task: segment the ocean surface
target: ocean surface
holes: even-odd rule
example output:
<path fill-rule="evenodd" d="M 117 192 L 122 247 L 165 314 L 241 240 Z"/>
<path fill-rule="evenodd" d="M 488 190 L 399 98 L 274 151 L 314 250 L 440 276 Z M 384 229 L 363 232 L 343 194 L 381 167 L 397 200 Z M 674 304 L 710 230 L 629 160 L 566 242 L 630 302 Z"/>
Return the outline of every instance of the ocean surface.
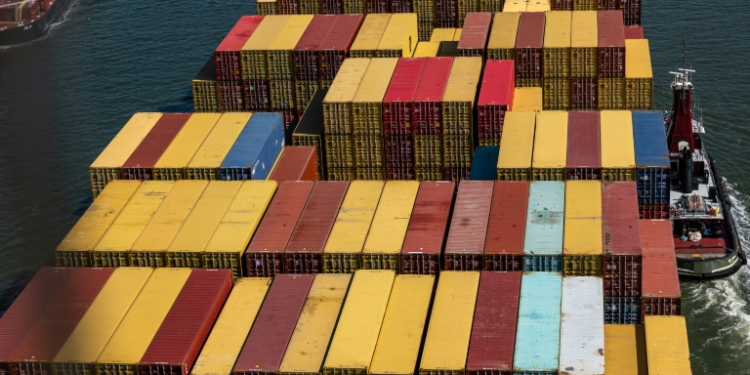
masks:
<path fill-rule="evenodd" d="M 198 2 L 123 0 L 77 0 L 47 37 L 27 45 L 0 49 L 0 313 L 4 311 L 40 267 L 53 264 L 53 250 L 91 202 L 87 167 L 135 111 L 192 111 L 190 81 L 240 15 L 249 13 L 248 1 L 210 0 Z M 644 0 L 645 36 L 650 39 L 655 81 L 655 108 L 664 109 L 670 107 L 669 72 L 682 64 L 684 35 L 687 40 L 687 64 L 698 71 L 693 80 L 698 104 L 702 107 L 709 149 L 719 162 L 719 168 L 730 188 L 736 217 L 745 249 L 750 249 L 750 173 L 750 156 L 743 153 L 750 148 L 750 98 L 743 70 L 750 58 L 746 41 L 750 34 L 750 26 L 745 17 L 746 1 L 734 0 L 707 3 L 680 0 Z M 750 272 L 746 267 L 729 279 L 704 283 L 682 282 L 683 310 L 687 317 L 694 374 L 710 375 L 750 374 Z"/>

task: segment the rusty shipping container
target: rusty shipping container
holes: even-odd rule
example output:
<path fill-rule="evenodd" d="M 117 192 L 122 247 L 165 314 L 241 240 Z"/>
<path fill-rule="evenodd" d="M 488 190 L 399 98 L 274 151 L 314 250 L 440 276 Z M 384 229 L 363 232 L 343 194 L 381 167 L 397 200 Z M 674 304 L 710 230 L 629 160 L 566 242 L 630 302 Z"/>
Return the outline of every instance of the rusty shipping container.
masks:
<path fill-rule="evenodd" d="M 406 233 L 401 252 L 401 274 L 438 274 L 440 267 L 440 259 L 447 232 L 456 184 L 452 182 L 440 181 L 422 181 L 420 185 Z"/>
<path fill-rule="evenodd" d="M 602 230 L 604 238 L 604 259 L 603 263 L 604 291 L 604 297 L 639 297 L 641 289 L 642 268 L 641 249 L 638 219 L 636 186 L 634 182 L 614 182 L 604 181 L 602 185 Z"/>
<path fill-rule="evenodd" d="M 519 79 L 541 79 L 543 76 L 543 52 L 545 21 L 545 13 L 539 12 L 521 13 L 518 29 L 518 36 L 516 41 L 515 50 L 516 85 L 519 85 Z"/>
<path fill-rule="evenodd" d="M 572 111 L 568 113 L 568 137 L 567 160 L 567 174 L 566 179 L 571 180 L 599 180 L 601 177 L 601 149 L 599 140 L 600 136 L 599 116 L 598 112 L 590 111 Z"/>
<path fill-rule="evenodd" d="M 597 13 L 598 35 L 598 78 L 623 78 L 625 75 L 625 40 L 623 18 L 622 11 L 617 10 L 615 11 L 601 11 Z"/>
<path fill-rule="evenodd" d="M 483 266 L 482 258 L 484 250 L 494 186 L 491 181 L 463 181 L 459 187 L 445 249 L 444 264 L 444 270 L 464 271 L 468 270 L 477 271 L 482 270 Z"/>
<path fill-rule="evenodd" d="M 274 180 L 278 182 L 307 180 L 312 181 L 318 180 L 317 169 L 317 163 L 316 148 L 307 146 L 286 146 L 283 150 L 277 162 L 276 166 L 268 178 L 270 180 Z"/>

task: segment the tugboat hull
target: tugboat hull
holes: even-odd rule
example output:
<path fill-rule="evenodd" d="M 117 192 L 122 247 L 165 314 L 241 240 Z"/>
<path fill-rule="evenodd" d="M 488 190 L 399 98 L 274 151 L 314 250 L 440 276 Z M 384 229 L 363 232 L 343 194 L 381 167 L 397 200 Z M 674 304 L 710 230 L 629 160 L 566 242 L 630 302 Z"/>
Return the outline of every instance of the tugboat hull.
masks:
<path fill-rule="evenodd" d="M 0 32 L 0 46 L 8 46 L 26 43 L 42 37 L 48 31 L 50 26 L 61 17 L 65 9 L 72 0 L 56 0 L 47 12 L 36 21 L 26 25 L 8 29 Z"/>

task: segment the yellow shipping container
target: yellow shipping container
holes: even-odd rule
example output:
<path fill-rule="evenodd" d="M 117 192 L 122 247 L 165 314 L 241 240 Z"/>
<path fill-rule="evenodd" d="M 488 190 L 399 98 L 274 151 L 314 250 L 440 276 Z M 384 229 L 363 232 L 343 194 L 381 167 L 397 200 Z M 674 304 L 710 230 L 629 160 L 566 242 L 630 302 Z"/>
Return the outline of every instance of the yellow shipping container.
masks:
<path fill-rule="evenodd" d="M 534 112 L 520 112 L 512 111 L 506 113 L 497 166 L 498 176 L 498 180 L 505 181 L 526 181 L 531 179 L 530 174 L 534 144 L 536 116 Z"/>
<path fill-rule="evenodd" d="M 371 59 L 365 58 L 350 58 L 345 60 L 336 76 L 323 101 L 324 121 L 324 130 L 326 134 L 351 134 L 353 117 L 351 108 L 353 99 L 366 71 Z"/>
<path fill-rule="evenodd" d="M 505 1 L 503 8 L 503 12 L 507 13 L 514 12 L 525 12 L 527 9 L 527 1 L 523 0 L 515 0 L 511 1 Z"/>
<path fill-rule="evenodd" d="M 277 183 L 273 181 L 257 181 L 244 181 L 231 204 L 223 217 L 205 248 L 202 264 L 207 268 L 225 268 L 232 269 L 236 279 L 242 275 L 242 257 L 270 202 L 277 188 Z"/>
<path fill-rule="evenodd" d="M 584 11 L 593 11 L 597 10 L 598 4 L 597 0 L 573 0 L 573 5 L 574 9 Z"/>
<path fill-rule="evenodd" d="M 355 273 L 324 364 L 323 375 L 363 375 L 367 374 L 377 343 L 395 276 L 395 272 L 391 270 L 360 270 Z"/>
<path fill-rule="evenodd" d="M 528 1 L 526 7 L 526 12 L 549 12 L 551 11 L 551 7 L 549 2 L 537 1 Z"/>
<path fill-rule="evenodd" d="M 462 33 L 463 28 L 457 28 L 453 38 L 452 41 L 460 41 L 460 40 Z M 462 21 L 460 22 L 463 22 L 463 18 Z"/>
<path fill-rule="evenodd" d="M 565 218 L 576 219 L 582 219 L 601 218 L 602 213 L 601 182 L 599 181 L 576 180 L 566 181 L 565 202 Z"/>
<path fill-rule="evenodd" d="M 430 41 L 431 42 L 453 41 L 456 32 L 456 28 L 436 28 L 432 30 Z"/>
<path fill-rule="evenodd" d="M 172 241 L 194 207 L 201 195 L 208 185 L 208 181 L 198 181 L 178 180 L 133 245 L 129 254 L 130 265 L 148 267 L 167 267 L 166 251 Z"/>
<path fill-rule="evenodd" d="M 212 181 L 207 186 L 187 218 L 167 248 L 167 260 L 166 264 L 170 267 L 179 267 L 200 268 L 204 267 L 202 260 L 205 248 L 236 195 L 242 185 L 242 181 Z"/>
<path fill-rule="evenodd" d="M 152 273 L 152 268 L 118 268 L 113 273 L 85 314 L 55 357 L 53 366 L 55 374 L 64 375 L 89 375 L 94 374 L 94 364 L 146 283 Z"/>
<path fill-rule="evenodd" d="M 432 41 L 428 42 L 424 41 L 423 42 L 419 42 L 413 56 L 414 58 L 425 57 L 436 57 L 438 53 L 440 46 L 440 42 L 436 42 Z"/>
<path fill-rule="evenodd" d="M 155 164 L 153 171 L 153 179 L 158 180 L 179 180 L 185 178 L 185 168 L 203 143 L 221 117 L 220 113 L 194 113 L 179 132 L 170 145 Z"/>
<path fill-rule="evenodd" d="M 245 80 L 255 79 L 264 80 L 268 80 L 267 51 L 291 16 L 285 15 L 275 15 L 273 16 L 266 16 L 256 29 L 252 35 L 243 46 L 241 51 L 242 67 L 242 78 Z"/>
<path fill-rule="evenodd" d="M 643 326 L 639 325 L 622 325 L 604 324 L 605 340 L 605 353 L 606 375 L 647 375 L 648 373 Z"/>
<path fill-rule="evenodd" d="M 565 111 L 543 111 L 536 114 L 536 127 L 533 156 L 532 161 L 532 179 L 539 181 L 564 181 L 567 154 L 568 113 Z"/>
<path fill-rule="evenodd" d="M 653 75 L 649 47 L 649 43 L 647 39 L 626 39 L 625 44 L 626 51 L 625 54 L 626 61 L 625 70 L 625 108 L 628 109 L 652 109 Z"/>
<path fill-rule="evenodd" d="M 162 113 L 150 112 L 140 112 L 134 114 L 130 119 L 89 167 L 90 178 L 94 199 L 102 191 L 109 181 L 120 179 L 120 170 L 122 166 L 162 116 Z"/>
<path fill-rule="evenodd" d="M 566 218 L 564 222 L 564 254 L 563 259 L 565 276 L 602 276 L 602 218 L 592 218 L 588 219 L 580 218 Z"/>
<path fill-rule="evenodd" d="M 356 37 L 351 46 L 349 56 L 351 57 L 372 58 L 376 57 L 376 51 L 391 18 L 391 14 L 368 14 L 365 18 Z"/>
<path fill-rule="evenodd" d="M 570 108 L 571 100 L 571 84 L 569 78 L 545 78 L 543 81 L 543 110 L 566 110 Z"/>
<path fill-rule="evenodd" d="M 599 109 L 602 110 L 625 109 L 625 79 L 621 78 L 599 78 L 597 82 L 597 104 Z"/>
<path fill-rule="evenodd" d="M 398 61 L 396 58 L 388 58 L 384 59 L 373 59 L 363 77 L 359 87 L 353 99 L 353 110 L 354 134 L 368 133 L 380 135 L 382 131 L 382 101 L 386 93 L 392 76 Z M 379 16 L 376 14 L 366 16 L 368 19 L 373 16 Z"/>
<path fill-rule="evenodd" d="M 543 71 L 545 78 L 569 78 L 570 70 L 571 26 L 572 15 L 572 11 L 555 11 L 547 14 L 545 23 Z"/>
<path fill-rule="evenodd" d="M 419 371 L 420 375 L 458 374 L 463 374 L 467 357 L 479 280 L 480 272 L 474 271 L 443 271 L 440 275 L 422 355 Z"/>
<path fill-rule="evenodd" d="M 630 111 L 600 111 L 601 134 L 602 166 L 602 180 L 607 181 L 631 181 L 635 180 L 635 158 L 634 143 L 632 121 L 632 115 Z"/>
<path fill-rule="evenodd" d="M 376 54 L 377 57 L 412 57 L 418 41 L 417 16 L 415 13 L 396 13 L 391 15 L 390 20 L 377 47 Z"/>
<path fill-rule="evenodd" d="M 190 161 L 186 168 L 185 176 L 187 179 L 200 180 L 218 180 L 218 169 L 227 154 L 252 115 L 252 113 L 246 112 L 240 112 L 238 113 L 224 113 L 219 120 L 214 128 Z"/>
<path fill-rule="evenodd" d="M 278 13 L 277 4 L 277 0 L 257 0 L 257 9 L 258 15 L 275 15 Z"/>
<path fill-rule="evenodd" d="M 319 274 L 316 275 L 291 339 L 285 353 L 279 369 L 279 374 L 320 374 L 325 357 L 351 280 L 352 274 Z"/>
<path fill-rule="evenodd" d="M 243 278 L 236 281 L 208 338 L 191 371 L 191 375 L 227 375 L 232 373 L 233 368 L 266 295 L 271 283 L 272 278 Z"/>
<path fill-rule="evenodd" d="M 129 259 L 127 254 L 165 198 L 170 190 L 174 187 L 175 182 L 161 181 L 145 181 L 141 185 L 95 247 L 92 253 L 92 264 L 96 267 L 111 267 L 130 266 Z"/>
<path fill-rule="evenodd" d="M 91 252 L 102 238 L 140 186 L 140 181 L 120 180 L 111 182 L 94 201 L 58 246 L 55 253 L 56 265 L 60 267 L 91 267 Z"/>
<path fill-rule="evenodd" d="M 360 257 L 376 210 L 378 206 L 384 185 L 384 181 L 352 181 L 350 185 L 324 249 L 324 259 L 323 270 L 327 273 L 350 273 L 360 268 Z"/>
<path fill-rule="evenodd" d="M 191 269 L 175 268 L 155 269 L 145 285 L 99 356 L 96 361 L 96 375 L 132 375 L 138 373 L 137 365 L 147 349 L 191 273 Z"/>
<path fill-rule="evenodd" d="M 267 74 L 269 80 L 294 80 L 294 74 L 292 52 L 312 20 L 314 15 L 291 15 L 268 48 L 267 55 L 267 65 L 268 69 Z"/>
<path fill-rule="evenodd" d="M 520 18 L 520 13 L 514 12 L 504 13 L 495 13 L 487 46 L 487 57 L 491 60 L 513 60 L 515 57 L 515 48 Z M 509 2 L 506 2 L 504 7 L 508 8 Z"/>
<path fill-rule="evenodd" d="M 571 72 L 570 76 L 574 78 L 592 78 L 597 77 L 598 57 L 598 35 L 597 12 L 592 10 L 590 11 L 572 11 L 571 38 Z"/>
<path fill-rule="evenodd" d="M 419 181 L 387 181 L 382 194 L 368 235 L 364 247 L 362 257 L 362 268 L 369 269 L 385 269 L 398 270 L 401 250 L 419 186 Z"/>
<path fill-rule="evenodd" d="M 518 87 L 514 89 L 514 101 L 512 110 L 520 112 L 529 111 L 542 111 L 543 107 L 543 102 L 542 89 L 538 87 L 526 87 L 522 88 Z"/>
<path fill-rule="evenodd" d="M 191 82 L 193 97 L 194 112 L 219 112 L 218 99 L 218 88 L 217 81 L 214 79 L 206 77 L 196 77 Z"/>
<path fill-rule="evenodd" d="M 431 275 L 398 275 L 395 279 L 380 333 L 370 368 L 369 374 L 396 375 L 409 375 L 414 373 L 424 333 L 426 321 L 434 288 L 435 276 Z"/>
<path fill-rule="evenodd" d="M 646 345 L 648 364 L 648 375 L 670 375 L 674 374 L 687 375 L 692 374 L 690 359 L 690 354 L 688 338 L 685 319 L 683 316 L 651 316 L 647 315 L 644 318 Z"/>
<path fill-rule="evenodd" d="M 482 57 L 456 57 L 453 62 L 443 98 L 442 108 L 443 112 L 443 130 L 445 135 L 471 135 L 473 132 L 473 109 L 482 70 Z"/>

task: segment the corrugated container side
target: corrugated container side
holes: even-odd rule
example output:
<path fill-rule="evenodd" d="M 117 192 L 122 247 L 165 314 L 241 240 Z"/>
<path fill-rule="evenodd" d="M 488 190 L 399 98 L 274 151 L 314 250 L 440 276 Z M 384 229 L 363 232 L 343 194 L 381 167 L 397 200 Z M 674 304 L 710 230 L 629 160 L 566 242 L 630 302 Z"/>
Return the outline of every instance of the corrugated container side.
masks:
<path fill-rule="evenodd" d="M 503 12 L 494 14 L 493 22 L 487 45 L 487 58 L 490 60 L 515 60 L 515 49 L 518 32 L 518 27 L 521 14 L 516 12 Z"/>
<path fill-rule="evenodd" d="M 596 110 L 598 107 L 598 82 L 597 78 L 570 78 L 570 110 Z"/>
<path fill-rule="evenodd" d="M 644 316 L 653 315 L 681 315 L 681 294 L 677 266 L 675 260 L 675 254 L 673 248 L 655 248 L 649 249 L 643 248 L 643 257 L 642 296 L 641 300 L 643 306 L 641 311 Z"/>
<path fill-rule="evenodd" d="M 193 180 L 215 180 L 219 179 L 219 175 L 218 171 L 222 162 L 232 147 L 235 141 L 242 131 L 247 125 L 252 115 L 251 113 L 246 112 L 244 113 L 224 113 L 188 164 L 185 170 L 185 178 Z"/>
<path fill-rule="evenodd" d="M 480 81 L 483 63 L 481 58 L 475 57 L 459 57 L 454 60 L 448 80 L 443 98 L 443 130 L 445 135 L 469 135 L 473 134 L 474 113 L 473 111 L 475 100 L 477 96 L 477 87 Z M 461 160 L 461 162 L 466 162 L 471 160 Z M 473 138 L 471 144 L 473 147 Z"/>
<path fill-rule="evenodd" d="M 633 119 L 636 171 L 636 179 L 638 191 L 638 204 L 643 205 L 661 205 L 669 203 L 670 176 L 670 162 L 662 112 L 657 111 L 633 111 Z"/>
<path fill-rule="evenodd" d="M 438 274 L 440 267 L 440 257 L 445 241 L 455 190 L 455 182 L 444 182 L 422 181 L 420 185 L 406 233 L 401 253 L 401 273 L 408 274 Z"/>
<path fill-rule="evenodd" d="M 339 15 L 334 26 L 320 45 L 320 77 L 324 80 L 332 80 L 336 78 L 337 73 L 344 62 L 348 51 L 352 44 L 363 21 L 364 16 L 360 14 Z"/>
<path fill-rule="evenodd" d="M 513 182 L 499 181 L 494 184 L 485 244 L 484 259 L 484 270 L 491 271 L 523 271 L 522 257 L 523 254 L 529 191 L 529 183 L 524 181 Z"/>
<path fill-rule="evenodd" d="M 526 12 L 521 13 L 518 30 L 518 36 L 515 47 L 516 79 L 543 78 L 543 54 L 542 50 L 544 41 L 545 19 L 545 13 L 541 12 Z"/>
<path fill-rule="evenodd" d="M 543 110 L 568 110 L 571 106 L 571 90 L 570 79 L 566 78 L 546 78 L 542 81 L 543 93 Z"/>
<path fill-rule="evenodd" d="M 191 82 L 194 112 L 218 112 L 219 108 L 218 97 L 218 87 L 216 77 L 216 69 L 214 57 L 212 56 L 207 61 L 199 72 L 194 77 Z"/>
<path fill-rule="evenodd" d="M 558 272 L 562 271 L 563 230 L 565 203 L 565 182 L 549 181 L 541 182 L 537 181 L 530 184 L 524 245 L 524 271 L 537 271 Z"/>
<path fill-rule="evenodd" d="M 551 10 L 555 11 L 556 10 L 568 10 L 572 11 L 574 8 L 574 0 L 550 0 L 550 4 Z"/>
<path fill-rule="evenodd" d="M 259 15 L 274 15 L 278 14 L 277 7 L 277 0 L 257 0 L 257 11 Z"/>
<path fill-rule="evenodd" d="M 413 12 L 417 15 L 418 21 L 418 40 L 422 41 L 426 41 L 430 39 L 432 32 L 436 25 L 435 20 L 435 0 L 421 0 L 419 1 L 413 1 Z M 455 25 L 441 25 L 444 27 L 455 27 Z"/>
<path fill-rule="evenodd" d="M 268 178 L 277 182 L 306 180 L 313 181 L 318 180 L 317 170 L 316 166 L 317 162 L 316 151 L 314 147 L 294 146 L 286 146 L 278 159 L 276 166 Z"/>
<path fill-rule="evenodd" d="M 241 71 L 242 69 L 241 49 L 263 20 L 263 16 L 246 15 L 241 17 L 217 47 L 214 54 L 216 78 L 220 80 L 231 80 L 238 81 L 242 79 Z"/>
<path fill-rule="evenodd" d="M 532 179 L 538 181 L 564 181 L 566 176 L 565 172 L 567 152 L 568 118 L 567 112 L 561 111 L 543 111 L 536 114 L 536 127 L 534 143 L 534 150 L 532 160 Z"/>
<path fill-rule="evenodd" d="M 400 269 L 399 263 L 404 240 L 420 184 L 416 181 L 388 181 L 386 183 L 363 249 L 362 260 L 362 268 L 369 269 L 391 269 L 396 270 Z"/>
<path fill-rule="evenodd" d="M 653 75 L 648 40 L 644 39 L 627 39 L 625 42 L 626 49 L 625 90 L 625 108 L 630 109 L 652 109 L 653 103 Z"/>
<path fill-rule="evenodd" d="M 494 183 L 487 181 L 463 181 L 459 187 L 445 249 L 444 269 L 458 271 L 481 270 L 483 266 L 482 257 L 484 250 L 494 186 Z"/>
<path fill-rule="evenodd" d="M 248 94 L 245 92 L 246 88 L 242 81 L 217 81 L 218 110 L 221 112 L 230 112 L 241 111 L 249 107 L 254 108 L 252 101 L 248 99 Z"/>
<path fill-rule="evenodd" d="M 597 105 L 600 110 L 606 110 L 625 109 L 625 81 L 621 78 L 598 78 L 597 97 Z"/>
<path fill-rule="evenodd" d="M 213 129 L 222 115 L 218 113 L 194 113 L 179 132 L 170 145 L 154 165 L 152 179 L 161 180 L 177 180 L 184 179 L 185 175 L 185 168 Z"/>
<path fill-rule="evenodd" d="M 596 3 L 594 0 L 593 8 L 585 9 L 575 6 L 576 11 L 572 12 L 571 35 L 571 78 L 594 78 L 598 76 L 598 25 L 596 7 Z"/>
<path fill-rule="evenodd" d="M 574 8 L 574 9 L 579 10 L 587 10 L 585 11 L 597 10 L 598 4 L 597 5 L 597 0 L 573 0 Z"/>
<path fill-rule="evenodd" d="M 389 23 L 392 14 L 368 14 L 365 19 L 350 49 L 350 57 L 374 58 L 376 53 L 377 48 L 380 42 L 384 32 Z"/>
<path fill-rule="evenodd" d="M 284 121 L 280 113 L 256 113 L 250 119 L 245 127 L 239 135 L 219 167 L 219 178 L 223 180 L 262 180 L 267 178 L 273 165 L 284 145 Z"/>
<path fill-rule="evenodd" d="M 572 111 L 568 113 L 568 127 L 567 168 L 566 179 L 571 180 L 599 180 L 601 177 L 601 154 L 599 116 L 598 112 L 590 111 Z"/>
<path fill-rule="evenodd" d="M 417 15 L 412 13 L 396 13 L 391 15 L 388 25 L 385 29 L 376 50 L 377 57 L 407 57 L 412 56 L 419 40 L 417 32 Z"/>
<path fill-rule="evenodd" d="M 615 10 L 613 11 L 601 11 L 597 12 L 598 35 L 598 78 L 624 78 L 626 69 L 624 23 L 622 10 Z"/>
<path fill-rule="evenodd" d="M 513 60 L 496 60 L 487 62 L 484 69 L 484 73 L 477 103 L 477 133 L 481 143 L 499 145 L 501 140 L 506 112 L 513 109 L 515 80 L 515 70 Z"/>
<path fill-rule="evenodd" d="M 640 296 L 641 286 L 641 264 L 642 266 L 640 236 L 638 227 L 637 196 L 636 186 L 634 182 L 602 182 L 602 230 L 604 237 L 604 261 L 603 266 L 605 286 L 605 296 L 612 297 L 621 297 Z"/>
<path fill-rule="evenodd" d="M 637 297 L 604 297 L 604 320 L 605 324 L 638 324 L 642 323 L 641 316 L 641 300 Z M 607 290 L 605 289 L 605 294 Z"/>
<path fill-rule="evenodd" d="M 256 321 L 253 325 L 232 371 L 233 374 L 270 374 L 277 373 L 304 306 L 314 280 L 314 275 L 276 275 L 257 317 Z"/>
<path fill-rule="evenodd" d="M 647 374 L 647 365 L 644 327 L 639 325 L 621 325 L 605 324 L 604 328 L 605 332 L 605 360 L 607 372 L 614 375 L 637 374 L 635 375 Z"/>
<path fill-rule="evenodd" d="M 560 333 L 562 278 L 559 273 L 543 272 L 529 272 L 524 274 L 522 279 L 516 340 L 516 346 L 513 363 L 514 373 L 544 373 L 555 374 L 558 369 L 560 353 Z"/>
<path fill-rule="evenodd" d="M 242 66 L 242 80 L 268 80 L 267 51 L 274 40 L 284 27 L 290 16 L 286 15 L 281 15 L 274 17 L 265 17 L 263 22 L 256 28 L 256 30 L 243 46 L 241 50 Z"/>
<path fill-rule="evenodd" d="M 389 0 L 385 6 L 390 6 L 390 12 L 395 13 L 401 13 L 414 12 L 414 7 L 413 0 Z"/>
<path fill-rule="evenodd" d="M 545 78 L 568 78 L 570 74 L 571 25 L 572 19 L 572 12 L 568 11 L 560 11 L 547 13 L 545 28 L 544 41 L 543 74 Z"/>
<path fill-rule="evenodd" d="M 560 360 L 559 367 L 563 373 L 569 373 L 593 375 L 605 375 L 605 340 L 604 323 L 602 319 L 604 313 L 602 289 L 602 279 L 598 277 L 567 277 L 563 279 L 560 330 Z"/>
<path fill-rule="evenodd" d="M 383 99 L 383 125 L 385 134 L 403 134 L 408 135 L 412 134 L 412 104 L 419 81 L 427 59 L 419 58 L 421 59 L 400 59 L 397 64 L 387 91 Z"/>
<path fill-rule="evenodd" d="M 453 61 L 453 58 L 439 57 L 427 59 L 414 96 L 412 107 L 413 112 L 412 117 L 412 130 L 414 135 L 438 135 L 443 133 L 442 124 L 443 120 L 442 111 L 442 101 Z"/>
<path fill-rule="evenodd" d="M 505 181 L 526 181 L 531 180 L 531 167 L 534 142 L 536 117 L 534 112 L 514 112 L 507 112 L 504 128 L 505 136 L 501 141 L 497 167 L 498 180 Z"/>
<path fill-rule="evenodd" d="M 602 163 L 602 180 L 609 181 L 631 181 L 635 180 L 635 149 L 634 144 L 632 115 L 630 111 L 600 111 Z"/>
<path fill-rule="evenodd" d="M 663 374 L 676 373 L 688 375 L 692 374 L 690 357 L 690 351 L 686 323 L 685 318 L 680 316 L 661 317 L 655 316 L 647 316 L 644 321 L 646 349 L 648 361 L 648 374 Z"/>

